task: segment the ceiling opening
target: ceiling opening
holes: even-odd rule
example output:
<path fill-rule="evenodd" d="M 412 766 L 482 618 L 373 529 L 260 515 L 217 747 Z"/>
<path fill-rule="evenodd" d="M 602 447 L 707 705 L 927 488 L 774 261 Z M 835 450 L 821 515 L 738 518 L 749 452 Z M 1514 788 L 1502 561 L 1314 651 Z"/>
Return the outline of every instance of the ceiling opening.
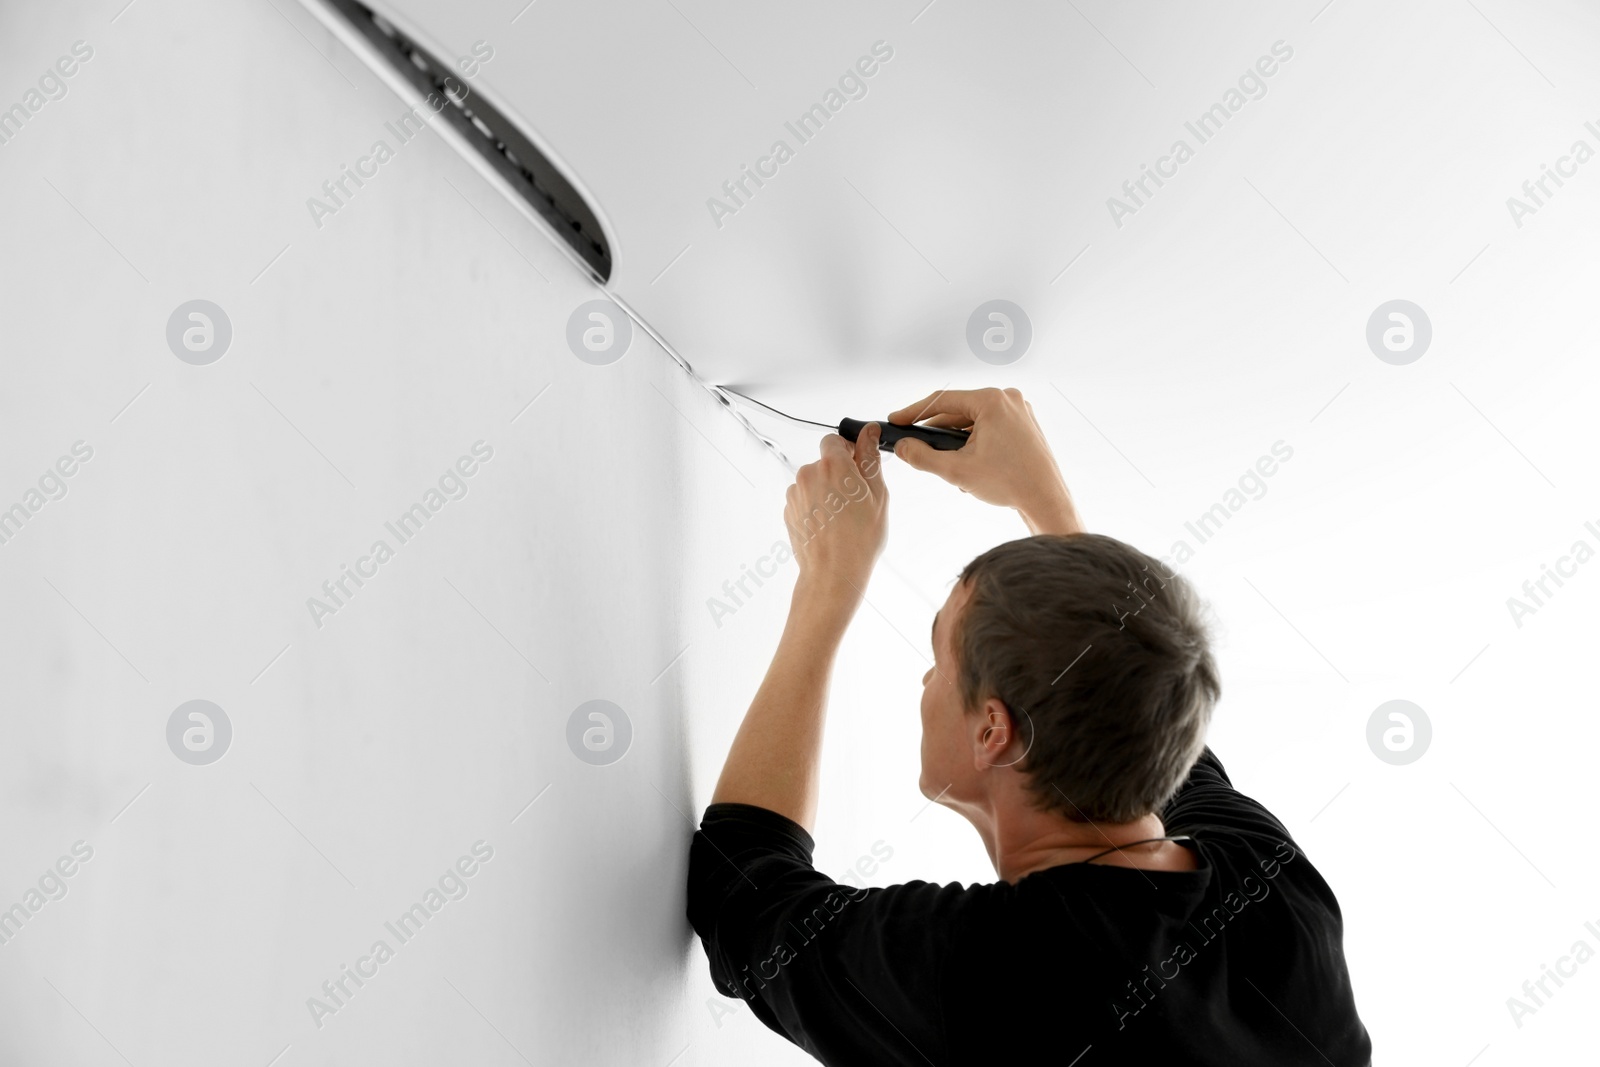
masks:
<path fill-rule="evenodd" d="M 449 103 L 437 111 L 565 241 L 602 284 L 609 280 L 612 268 L 611 250 L 596 214 L 550 159 L 504 115 L 480 95 L 465 88 L 449 62 L 442 62 L 369 7 L 354 0 L 325 0 L 330 9 L 338 13 L 371 44 L 377 53 L 424 96 L 435 96 Z"/>

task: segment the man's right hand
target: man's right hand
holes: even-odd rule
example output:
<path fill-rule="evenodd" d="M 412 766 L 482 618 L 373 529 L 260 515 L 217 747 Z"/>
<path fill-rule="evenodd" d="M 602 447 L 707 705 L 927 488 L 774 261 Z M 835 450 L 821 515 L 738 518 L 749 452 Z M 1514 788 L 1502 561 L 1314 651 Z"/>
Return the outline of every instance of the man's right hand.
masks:
<path fill-rule="evenodd" d="M 1065 534 L 1083 532 L 1081 521 L 1047 443 L 1027 401 L 1017 389 L 993 389 L 941 391 L 889 414 L 888 421 L 901 426 L 920 421 L 932 426 L 970 429 L 969 441 L 958 450 L 940 451 L 912 438 L 898 442 L 894 453 L 911 467 L 933 473 L 980 500 L 1017 510 L 1033 533 Z"/>

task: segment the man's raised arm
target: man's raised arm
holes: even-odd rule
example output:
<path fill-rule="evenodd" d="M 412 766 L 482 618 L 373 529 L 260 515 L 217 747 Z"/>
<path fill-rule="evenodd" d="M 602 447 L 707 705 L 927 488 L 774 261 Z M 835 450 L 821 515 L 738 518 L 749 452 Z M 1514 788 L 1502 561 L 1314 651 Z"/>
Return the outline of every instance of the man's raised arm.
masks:
<path fill-rule="evenodd" d="M 787 623 L 772 663 L 736 735 L 712 798 L 712 803 L 744 803 L 777 812 L 810 831 L 814 824 L 828 684 L 839 644 L 859 604 L 887 534 L 887 492 L 877 449 L 882 431 L 870 424 L 853 446 L 835 434 L 822 439 L 819 460 L 801 468 L 788 492 L 784 517 L 799 570 Z"/>

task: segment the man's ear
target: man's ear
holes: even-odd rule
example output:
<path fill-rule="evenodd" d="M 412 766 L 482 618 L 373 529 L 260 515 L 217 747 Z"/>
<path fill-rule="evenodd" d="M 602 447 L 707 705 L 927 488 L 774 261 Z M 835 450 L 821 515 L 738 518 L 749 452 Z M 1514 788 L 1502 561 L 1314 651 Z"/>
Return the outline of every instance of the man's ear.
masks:
<path fill-rule="evenodd" d="M 981 708 L 971 718 L 972 742 L 975 767 L 981 770 L 990 767 L 1011 765 L 1015 761 L 1013 751 L 1017 733 L 1014 720 L 1005 703 L 998 698 L 991 696 L 985 700 Z"/>

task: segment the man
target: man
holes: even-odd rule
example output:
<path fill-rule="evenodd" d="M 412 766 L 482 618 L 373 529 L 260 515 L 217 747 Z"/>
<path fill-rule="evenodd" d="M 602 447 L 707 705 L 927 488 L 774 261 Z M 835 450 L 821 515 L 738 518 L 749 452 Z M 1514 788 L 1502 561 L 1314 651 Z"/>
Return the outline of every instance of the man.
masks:
<path fill-rule="evenodd" d="M 1029 405 L 1015 389 L 938 393 L 889 416 L 889 422 L 971 427 L 968 444 L 950 453 L 902 441 L 895 454 L 986 502 L 1016 509 L 1035 536 L 994 547 L 968 565 L 933 622 L 934 664 L 923 678 L 920 791 L 966 817 L 982 837 L 1000 881 L 967 887 L 915 881 L 882 889 L 841 886 L 811 866 L 824 707 L 834 657 L 885 540 L 887 501 L 873 425 L 852 446 L 836 435 L 823 439 L 820 460 L 800 469 L 784 510 L 799 570 L 787 623 L 771 666 L 738 732 L 690 853 L 688 917 L 703 941 L 718 991 L 745 999 L 760 1020 L 828 1065 L 1043 1063 L 1089 1067 L 1112 1064 L 1369 1065 L 1370 1040 L 1357 1014 L 1342 948 L 1342 918 L 1333 893 L 1274 816 L 1235 789 L 1203 738 L 1220 686 L 1194 590 L 1155 560 L 1112 538 L 1086 533 Z"/>

